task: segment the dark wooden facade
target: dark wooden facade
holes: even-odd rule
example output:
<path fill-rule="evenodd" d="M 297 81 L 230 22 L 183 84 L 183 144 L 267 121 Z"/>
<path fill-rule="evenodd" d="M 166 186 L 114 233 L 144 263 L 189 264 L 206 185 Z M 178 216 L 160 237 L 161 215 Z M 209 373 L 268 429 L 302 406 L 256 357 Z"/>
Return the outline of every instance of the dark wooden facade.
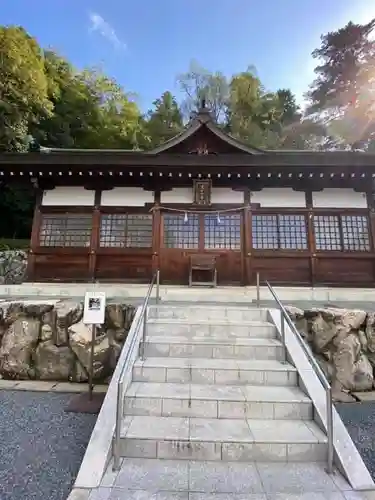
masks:
<path fill-rule="evenodd" d="M 222 133 L 211 121 L 208 113 L 203 109 L 183 134 L 151 152 L 58 150 L 46 149 L 33 153 L 0 155 L 0 183 L 27 182 L 38 194 L 31 239 L 28 273 L 28 281 L 99 281 L 148 282 L 156 269 L 160 269 L 162 283 L 187 284 L 190 254 L 211 254 L 217 256 L 218 284 L 254 285 L 257 272 L 274 284 L 285 285 L 375 286 L 375 205 L 374 201 L 375 155 L 359 152 L 309 152 L 263 151 L 245 146 Z M 367 208 L 313 208 L 313 192 L 332 187 L 353 189 L 367 195 Z M 41 203 L 43 192 L 60 186 L 80 186 L 95 192 L 93 206 L 45 206 Z M 268 208 L 252 203 L 250 194 L 268 187 L 287 187 L 304 194 L 306 207 L 294 208 L 284 206 Z M 152 194 L 151 201 L 140 206 L 106 206 L 102 203 L 103 193 L 122 186 L 141 187 Z M 162 194 L 174 188 L 194 186 L 195 199 L 188 203 L 162 203 Z M 210 190 L 218 187 L 232 188 L 238 195 L 238 204 L 210 204 Z"/>

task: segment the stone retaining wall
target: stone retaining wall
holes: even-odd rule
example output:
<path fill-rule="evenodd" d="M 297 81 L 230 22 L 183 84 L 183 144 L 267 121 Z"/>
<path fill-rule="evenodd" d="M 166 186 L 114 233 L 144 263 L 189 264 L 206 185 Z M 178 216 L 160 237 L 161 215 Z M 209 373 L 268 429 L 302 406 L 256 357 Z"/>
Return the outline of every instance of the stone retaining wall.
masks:
<path fill-rule="evenodd" d="M 18 284 L 23 283 L 26 274 L 27 264 L 27 252 L 22 250 L 0 250 L 0 284 Z"/>
<path fill-rule="evenodd" d="M 11 302 L 0 304 L 0 378 L 23 380 L 28 379 L 79 382 L 87 382 L 90 358 L 91 328 L 82 323 L 83 304 L 67 300 L 50 303 Z M 117 303 L 106 305 L 105 323 L 97 332 L 94 351 L 94 378 L 96 382 L 106 381 L 111 375 L 115 367 L 123 344 L 131 325 L 135 311 L 135 306 Z"/>
<path fill-rule="evenodd" d="M 375 385 L 374 380 L 375 354 L 375 313 L 362 310 L 353 310 L 334 308 L 315 308 L 303 310 L 288 305 L 287 310 L 298 330 L 309 344 L 320 365 L 332 384 L 333 396 L 336 401 L 346 402 L 354 400 L 350 393 L 357 391 L 371 391 Z"/>

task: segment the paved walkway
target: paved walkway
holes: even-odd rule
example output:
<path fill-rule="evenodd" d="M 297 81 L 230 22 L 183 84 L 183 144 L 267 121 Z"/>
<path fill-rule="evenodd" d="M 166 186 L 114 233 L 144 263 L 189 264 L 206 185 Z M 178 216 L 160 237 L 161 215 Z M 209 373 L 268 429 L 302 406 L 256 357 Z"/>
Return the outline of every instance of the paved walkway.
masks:
<path fill-rule="evenodd" d="M 312 463 L 305 464 L 293 463 L 239 463 L 177 461 L 142 459 L 122 459 L 121 470 L 117 473 L 112 472 L 111 465 L 102 480 L 101 487 L 95 490 L 74 490 L 68 500 L 298 500 L 375 500 L 375 492 L 361 493 L 354 492 L 338 472 L 331 477 L 325 473 L 324 464 Z"/>

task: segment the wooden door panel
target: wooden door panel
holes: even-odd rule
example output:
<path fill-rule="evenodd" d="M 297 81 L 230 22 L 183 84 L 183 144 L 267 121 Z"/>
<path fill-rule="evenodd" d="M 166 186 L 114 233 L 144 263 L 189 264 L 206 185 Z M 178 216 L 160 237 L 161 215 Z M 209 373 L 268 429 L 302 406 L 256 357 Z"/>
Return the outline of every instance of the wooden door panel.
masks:
<path fill-rule="evenodd" d="M 218 283 L 220 285 L 240 285 L 242 282 L 242 253 L 239 251 L 234 251 L 228 250 L 228 251 L 216 253 L 212 251 L 203 253 L 209 253 L 216 256 L 216 263 Z"/>
<path fill-rule="evenodd" d="M 304 284 L 306 285 L 311 283 L 311 277 L 310 260 L 308 256 L 294 255 L 296 256 L 261 256 L 256 255 L 253 259 L 252 264 L 252 284 L 255 285 L 256 281 L 256 273 L 259 272 L 261 282 L 269 281 L 271 285 L 296 284 Z"/>
<path fill-rule="evenodd" d="M 80 255 L 76 253 L 69 253 L 69 249 L 64 252 L 66 253 L 36 254 L 35 257 L 35 263 L 34 280 L 43 282 L 48 281 L 66 282 L 75 281 L 89 281 L 89 256 L 84 254 Z"/>
<path fill-rule="evenodd" d="M 160 269 L 160 278 L 162 283 L 167 284 L 179 284 L 183 285 L 188 284 L 189 268 L 189 255 L 194 252 L 188 252 L 181 249 L 161 249 L 159 261 Z"/>
<path fill-rule="evenodd" d="M 372 258 L 340 257 L 333 258 L 328 256 L 319 256 L 316 260 L 315 280 L 317 284 L 347 285 L 356 286 L 372 285 L 374 282 L 374 263 Z"/>
<path fill-rule="evenodd" d="M 152 275 L 152 254 L 140 253 L 132 253 L 129 252 L 120 254 L 119 253 L 107 254 L 109 253 L 98 255 L 97 259 L 96 276 L 97 280 L 121 281 L 150 282 Z"/>

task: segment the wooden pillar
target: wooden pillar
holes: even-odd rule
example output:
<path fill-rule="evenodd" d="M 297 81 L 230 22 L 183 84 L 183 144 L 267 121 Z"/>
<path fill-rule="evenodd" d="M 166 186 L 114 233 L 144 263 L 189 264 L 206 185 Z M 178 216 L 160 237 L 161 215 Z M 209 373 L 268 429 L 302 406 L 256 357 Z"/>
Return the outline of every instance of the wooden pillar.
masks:
<path fill-rule="evenodd" d="M 35 281 L 35 275 L 36 253 L 39 246 L 40 236 L 40 230 L 42 222 L 42 214 L 41 209 L 43 194 L 43 190 L 38 187 L 36 190 L 36 200 L 33 219 L 31 235 L 30 244 L 26 274 L 26 281 Z"/>
<path fill-rule="evenodd" d="M 88 276 L 90 281 L 95 282 L 96 277 L 97 259 L 97 252 L 99 248 L 100 242 L 100 222 L 101 214 L 100 210 L 101 200 L 101 190 L 95 190 L 94 204 L 94 208 L 92 218 L 92 229 L 90 243 L 89 263 Z"/>
<path fill-rule="evenodd" d="M 369 229 L 370 233 L 370 240 L 371 250 L 374 251 L 375 249 L 375 183 L 372 188 L 372 191 L 371 189 L 366 192 L 367 205 L 368 209 L 369 225 L 370 225 Z"/>
<path fill-rule="evenodd" d="M 154 204 L 153 219 L 152 242 L 152 269 L 153 275 L 160 267 L 160 257 L 161 235 L 161 217 L 160 206 L 161 194 L 160 190 L 156 190 L 154 196 Z"/>
<path fill-rule="evenodd" d="M 314 216 L 312 195 L 312 191 L 305 191 L 306 201 L 306 207 L 308 208 L 307 219 L 308 242 L 308 246 L 310 258 L 310 281 L 312 286 L 315 286 L 316 282 L 316 251 L 314 231 Z"/>
<path fill-rule="evenodd" d="M 367 204 L 368 210 L 369 225 L 370 239 L 371 251 L 374 252 L 375 248 L 375 182 L 372 180 L 372 185 L 370 189 L 366 193 Z M 372 265 L 373 273 L 372 280 L 375 281 L 375 260 Z"/>
<path fill-rule="evenodd" d="M 252 220 L 250 197 L 250 191 L 248 187 L 244 191 L 244 205 L 245 207 L 243 211 L 243 243 L 242 247 L 243 257 L 243 285 L 246 286 L 252 284 L 252 254 L 251 256 L 252 248 L 252 223 L 251 218 Z"/>

